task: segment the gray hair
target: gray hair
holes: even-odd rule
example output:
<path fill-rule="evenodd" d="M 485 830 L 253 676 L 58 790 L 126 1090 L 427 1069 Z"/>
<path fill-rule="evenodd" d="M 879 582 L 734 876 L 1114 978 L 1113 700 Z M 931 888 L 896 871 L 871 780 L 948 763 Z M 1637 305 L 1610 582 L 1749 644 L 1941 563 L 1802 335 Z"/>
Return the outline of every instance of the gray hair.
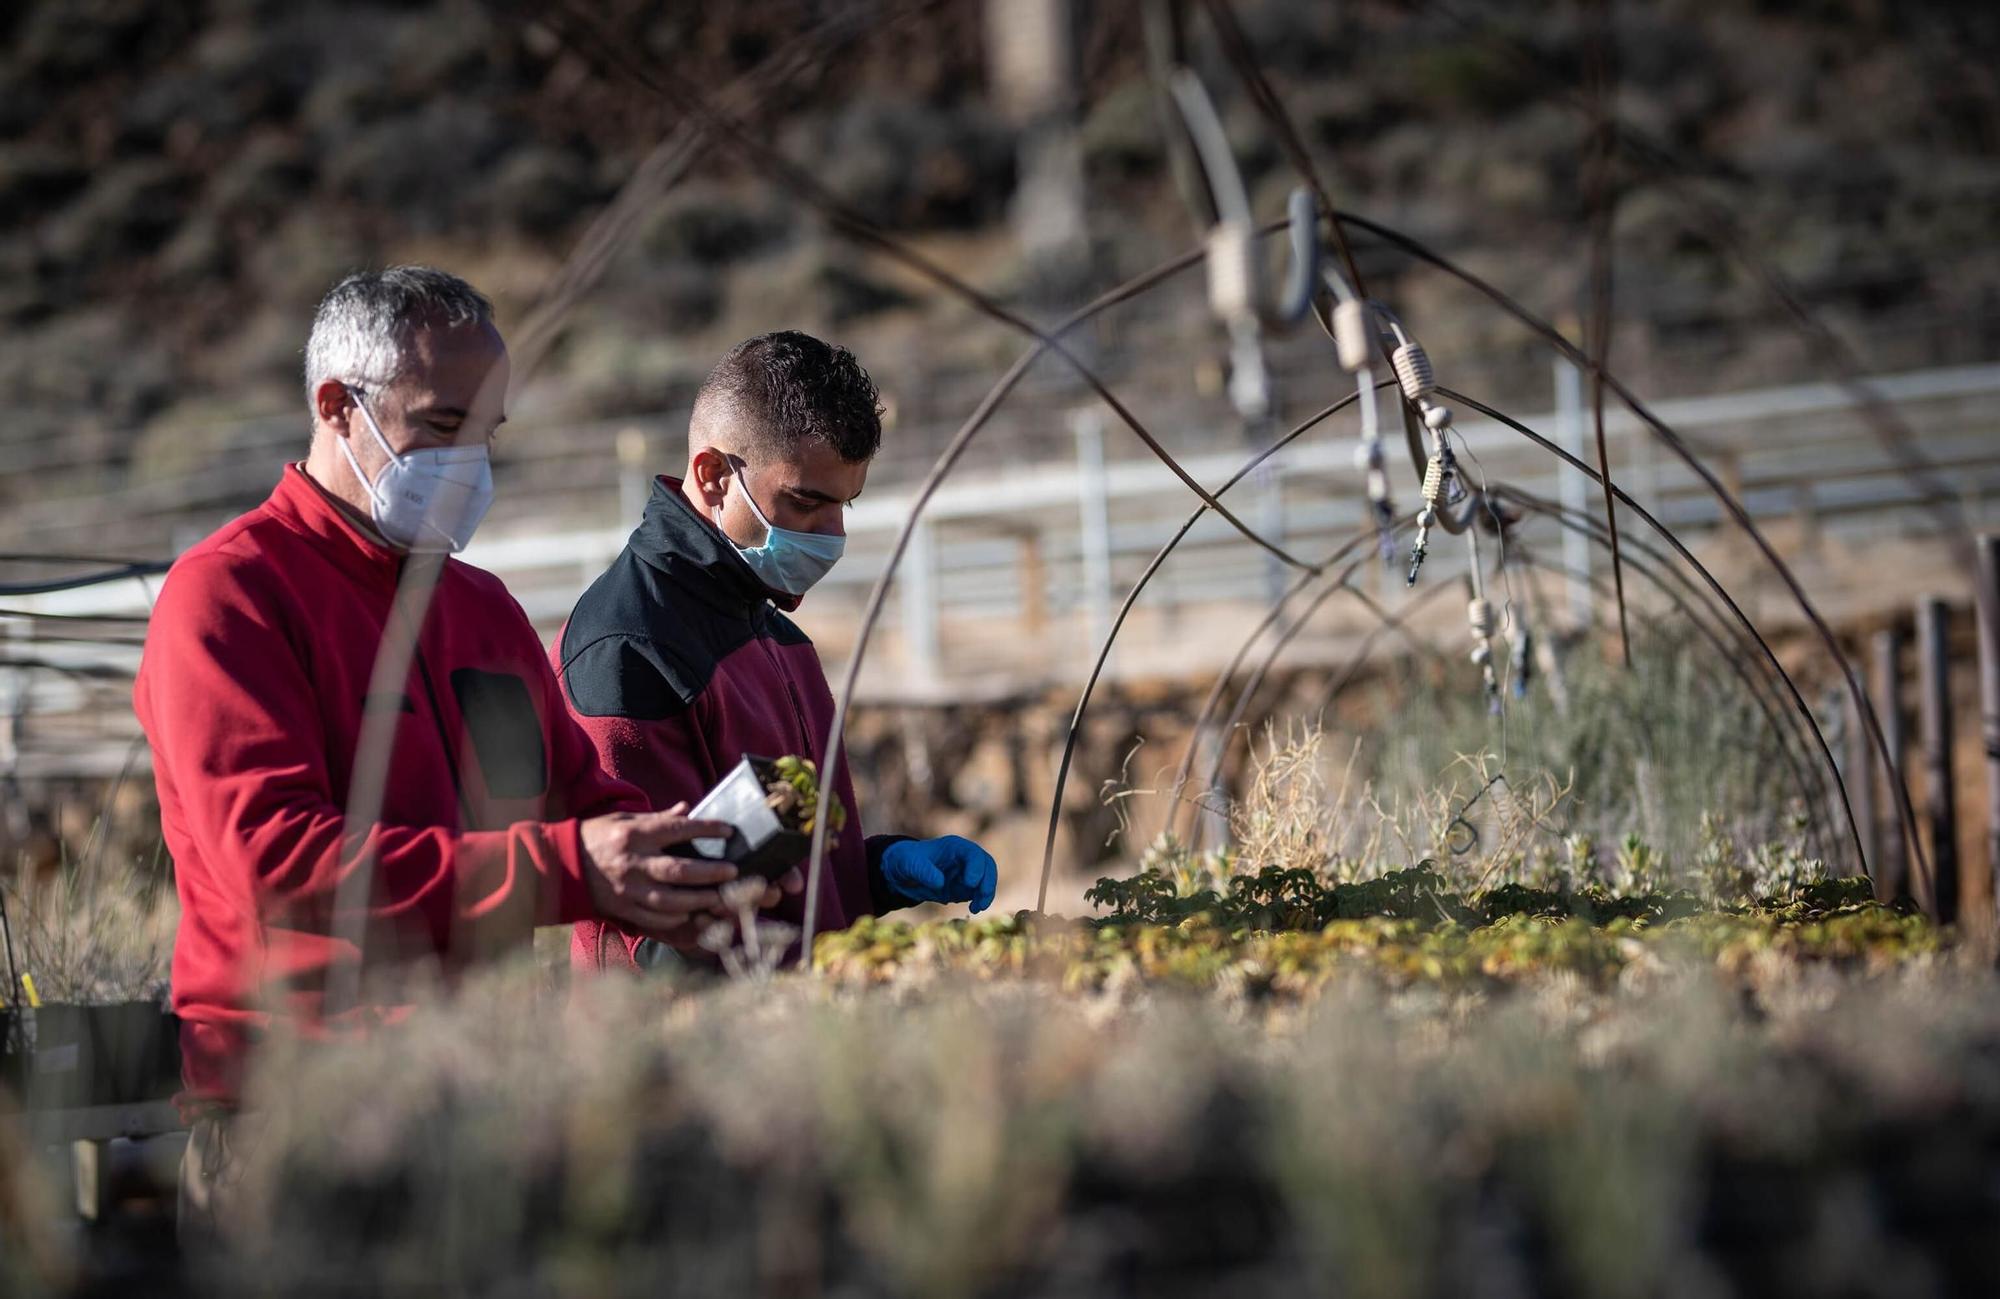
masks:
<path fill-rule="evenodd" d="M 318 385 L 330 379 L 378 389 L 395 381 L 406 367 L 410 340 L 418 329 L 484 324 L 492 320 L 492 303 L 463 279 L 442 270 L 421 266 L 401 266 L 350 274 L 335 284 L 318 306 L 305 350 L 304 377 L 309 404 Z"/>

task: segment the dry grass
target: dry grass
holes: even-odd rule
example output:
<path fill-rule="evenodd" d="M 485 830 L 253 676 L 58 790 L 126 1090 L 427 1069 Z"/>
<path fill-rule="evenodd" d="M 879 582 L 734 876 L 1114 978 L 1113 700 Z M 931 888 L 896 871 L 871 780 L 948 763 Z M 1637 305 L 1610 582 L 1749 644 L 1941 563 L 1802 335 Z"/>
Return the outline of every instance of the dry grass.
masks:
<path fill-rule="evenodd" d="M 42 999 L 53 1002 L 104 1003 L 162 997 L 169 974 L 173 941 L 179 918 L 179 902 L 169 875 L 146 862 L 87 853 L 78 861 L 65 861 L 55 872 L 39 881 L 25 875 L 0 885 L 5 890 L 20 968 L 32 974 Z"/>

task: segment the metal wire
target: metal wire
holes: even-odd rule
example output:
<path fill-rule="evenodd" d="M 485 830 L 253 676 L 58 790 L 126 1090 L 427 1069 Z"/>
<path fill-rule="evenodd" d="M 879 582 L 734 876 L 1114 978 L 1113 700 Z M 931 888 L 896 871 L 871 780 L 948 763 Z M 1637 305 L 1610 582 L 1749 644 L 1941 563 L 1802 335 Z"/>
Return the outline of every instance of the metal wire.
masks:
<path fill-rule="evenodd" d="M 1751 664 L 1767 666 L 1752 653 L 1747 662 L 1741 651 L 1747 647 L 1740 638 L 1733 648 L 1720 634 L 1697 613 L 1696 602 L 1668 581 L 1663 572 L 1683 576 L 1670 563 L 1658 570 L 1628 554 L 1627 567 L 1656 590 L 1716 652 L 1742 684 L 1758 708 L 1792 772 L 1793 780 L 1808 806 L 1831 807 L 1835 798 L 1817 761 L 1802 761 L 1798 746 L 1808 742 L 1795 716 L 1772 701 L 1773 682 L 1752 670 Z M 1601 521 L 1571 513 L 1559 505 L 1502 484 L 1495 487 L 1495 495 L 1589 538 L 1594 545 L 1608 550 L 1608 539 L 1601 533 Z M 1601 576 L 1581 574 L 1531 555 L 1517 555 L 1517 560 L 1543 570 L 1589 582 L 1602 598 L 1610 595 Z M 1816 842 L 1820 835 L 1816 818 L 1809 828 Z M 1628 536 L 1625 544 L 1635 552 L 1641 551 Z M 1808 771 L 1820 775 L 1817 783 L 1808 779 Z M 1657 628 L 1660 624 L 1657 618 L 1648 618 Z M 1816 855 L 1826 858 L 1823 846 Z"/>
<path fill-rule="evenodd" d="M 1317 572 L 1306 572 L 1274 601 L 1264 617 L 1246 635 L 1229 662 L 1218 675 L 1193 722 L 1169 798 L 1171 817 L 1183 801 L 1197 751 L 1206 727 L 1227 687 L 1257 641 L 1279 621 L 1290 602 L 1335 565 L 1346 559 L 1354 549 L 1374 539 L 1375 531 L 1371 524 L 1335 550 Z M 1414 523 L 1413 515 L 1396 522 L 1398 530 Z"/>
<path fill-rule="evenodd" d="M 25 582 L 0 583 L 0 598 L 30 597 L 80 589 L 112 582 L 164 574 L 170 567 L 169 562 L 125 561 L 109 567 L 71 577 Z M 86 557 L 62 556 L 0 555 L 0 561 L 15 562 L 102 562 Z"/>
<path fill-rule="evenodd" d="M 1719 581 L 1694 556 L 1674 534 L 1621 489 L 1612 487 L 1620 502 L 1655 530 L 1688 564 L 1699 572 L 1714 594 L 1732 610 L 1746 631 L 1756 642 L 1775 671 L 1782 677 L 1799 711 L 1812 730 L 1839 793 L 1840 804 L 1848 822 L 1857 858 L 1865 864 L 1868 859 L 1840 771 L 1809 704 L 1766 640 Z M 1451 392 L 1450 397 L 1524 435 L 1596 482 L 1595 470 L 1518 421 L 1464 394 Z M 1847 664 L 1836 648 L 1834 652 L 1843 667 Z"/>
<path fill-rule="evenodd" d="M 1376 642 L 1392 630 L 1407 634 L 1407 622 L 1430 603 L 1450 591 L 1451 587 L 1445 584 L 1433 584 L 1412 595 L 1395 609 L 1383 611 L 1379 616 L 1379 624 L 1369 630 L 1341 673 L 1331 679 L 1314 713 L 1316 717 L 1323 718 L 1326 710 L 1359 672 Z M 1434 647 L 1426 647 L 1433 658 L 1444 659 L 1443 653 Z"/>
<path fill-rule="evenodd" d="M 1356 593 L 1351 583 L 1353 576 L 1366 557 L 1352 562 L 1307 604 L 1305 608 L 1274 640 L 1239 692 L 1230 712 L 1216 732 L 1213 760 L 1203 789 L 1208 790 L 1219 789 L 1223 767 L 1231 746 L 1230 741 L 1249 706 L 1282 652 L 1333 596 L 1343 592 Z M 1197 816 L 1190 829 L 1190 845 L 1198 851 L 1202 841 L 1204 821 Z"/>
<path fill-rule="evenodd" d="M 1653 181 L 1687 209 L 1699 234 L 1740 264 L 1779 308 L 1780 313 L 1857 404 L 1883 448 L 1895 458 L 1965 562 L 1971 559 L 1971 521 L 1937 466 L 1922 451 L 1916 434 L 1866 379 L 1865 368 L 1849 346 L 1805 302 L 1797 286 L 1751 243 L 1734 211 L 1687 184 L 1688 178 L 1715 174 L 1716 164 L 1686 158 L 1677 148 L 1632 123 L 1613 117 L 1606 124 L 1613 145 L 1642 166 Z M 1455 25 L 1468 37 L 1503 55 L 1550 93 L 1551 99 L 1594 121 L 1597 111 L 1587 96 L 1564 88 L 1565 72 L 1538 51 L 1491 22 L 1469 18 L 1437 0 L 1415 0 L 1411 7 L 1429 9 Z"/>
<path fill-rule="evenodd" d="M 1615 146 L 1609 108 L 1611 90 L 1611 22 L 1607 0 L 1590 0 L 1585 63 L 1592 117 L 1592 144 L 1584 181 L 1590 210 L 1590 350 L 1598 361 L 1590 376 L 1590 397 L 1598 466 L 1603 482 L 1611 481 L 1605 426 L 1603 369 L 1609 365 L 1615 321 L 1613 312 L 1614 270 L 1612 239 L 1616 195 L 1611 183 Z M 1624 581 L 1615 499 L 1607 489 L 1603 494 L 1606 528 L 1608 532 L 1623 661 L 1628 670 L 1632 664 Z"/>
<path fill-rule="evenodd" d="M 697 123 L 682 121 L 640 162 L 617 195 L 588 226 L 509 342 L 517 385 L 541 365 L 579 302 L 599 283 L 614 257 L 636 236 L 643 216 L 699 163 L 707 144 L 706 131 Z M 828 67 L 832 56 L 865 35 L 873 36 L 940 5 L 947 0 L 920 0 L 885 13 L 872 3 L 844 6 L 805 29 L 716 94 L 737 112 L 756 107 L 769 114 L 774 96 L 793 95 Z"/>
<path fill-rule="evenodd" d="M 866 650 L 886 602 L 888 589 L 927 505 L 976 436 L 1018 382 L 1048 348 L 1038 339 L 999 379 L 951 439 L 912 499 L 909 516 L 900 530 L 882 572 L 871 591 L 835 704 L 825 755 L 825 769 L 831 771 L 840 751 L 845 722 L 857 685 Z M 1202 262 L 1204 250 L 1196 248 L 1112 290 L 1056 325 L 1054 334 L 1064 334 L 1105 310 L 1136 297 L 1174 275 Z M 801 962 L 810 964 L 810 940 L 815 913 L 812 874 L 809 870 L 808 895 Z M 823 858 L 823 841 L 817 846 L 811 865 L 816 870 Z M 1279 228 L 1275 224 L 1260 232 L 1267 235 Z"/>
<path fill-rule="evenodd" d="M 1770 706 L 1770 723 L 1784 732 L 1780 738 L 1795 755 L 1801 756 L 1808 770 L 1820 773 L 1818 801 L 1831 808 L 1834 796 L 1817 761 L 1810 756 L 1811 741 L 1797 715 L 1783 705 L 1781 683 L 1760 654 L 1752 637 L 1732 619 L 1711 591 L 1687 576 L 1676 559 L 1636 536 L 1628 534 L 1623 539 L 1630 569 L 1648 581 L 1706 634 L 1728 636 L 1736 648 L 1728 657 L 1748 676 Z M 1580 532 L 1599 547 L 1608 548 L 1601 521 L 1509 484 L 1495 485 L 1494 496 L 1517 507 L 1546 517 L 1566 529 Z M 1702 613 L 1714 621 L 1715 631 L 1701 622 Z"/>
<path fill-rule="evenodd" d="M 1321 211 L 1331 222 L 1335 209 L 1330 190 L 1322 179 L 1298 129 L 1263 72 L 1227 0 L 1206 0 L 1206 5 L 1221 51 L 1243 81 L 1251 99 L 1272 129 L 1291 166 L 1303 178 L 1316 197 Z M 1335 221 L 1330 232 L 1348 279 L 1359 296 L 1367 298 L 1365 281 L 1344 232 Z"/>
<path fill-rule="evenodd" d="M 1852 665 L 1831 630 L 1794 575 L 1738 501 L 1674 431 L 1650 411 L 1619 378 L 1580 351 L 1549 324 L 1508 295 L 1407 234 L 1356 214 L 1341 212 L 1335 218 L 1364 230 L 1467 285 L 1536 334 L 1574 364 L 1602 372 L 1605 384 L 1664 445 L 1703 481 L 1735 526 L 1751 540 L 1768 566 L 1782 581 L 1844 679 L 1857 706 L 1866 696 Z M 1915 811 L 1906 788 L 1896 791 L 1899 828 L 1920 868 L 1928 870 L 1928 859 L 1917 840 Z M 1864 718 L 1879 757 L 1888 763 L 1887 746 L 1878 721 L 1870 711 Z M 1559 450 L 1540 438 L 1535 439 L 1552 450 Z M 1632 501 L 1621 494 L 1619 499 L 1631 507 Z"/>
<path fill-rule="evenodd" d="M 837 232 L 878 250 L 995 319 L 1035 339 L 1036 345 L 976 410 L 928 478 L 911 521 L 970 440 L 1033 358 L 1048 350 L 1059 356 L 1191 491 L 1246 538 L 1304 573 L 1300 586 L 1322 571 L 1299 560 L 1242 523 L 1188 475 L 1103 383 L 1059 341 L 1066 325 L 1049 334 L 1010 312 L 923 255 L 892 238 L 822 188 L 816 179 L 743 131 L 739 123 L 681 87 L 652 73 L 631 49 L 606 38 L 599 24 L 572 2 L 558 7 L 553 22 L 558 34 L 592 62 L 634 79 L 682 110 L 735 153 L 822 213 Z M 1332 233 L 1346 254 L 1346 224 L 1367 230 L 1468 284 L 1551 342 L 1613 392 L 1710 487 L 1733 522 L 1750 537 L 1773 570 L 1779 574 L 1859 698 L 1854 673 L 1815 607 L 1748 515 L 1675 434 L 1652 415 L 1605 367 L 1602 357 L 1586 358 L 1521 306 L 1403 234 L 1333 210 L 1290 121 L 1255 64 L 1224 0 L 1210 0 L 1208 7 L 1223 43 L 1259 106 L 1277 128 L 1301 173 L 1309 178 L 1332 222 Z M 887 584 L 908 542 L 907 526 L 870 601 L 825 751 L 830 775 L 839 752 L 840 729 Z M 806 943 L 807 959 L 825 852 L 824 825 L 816 833 L 809 874 Z M 1904 790 L 1897 811 L 1907 836 L 1915 822 Z M 1469 524 L 1477 499 L 1453 523 Z M 1599 476 L 1610 496 L 1618 495 L 1607 474 Z M 1871 731 L 1879 750 L 1883 739 L 1871 716 Z M 1412 413 L 1405 402 L 1406 433 L 1411 431 Z M 1348 257 L 1350 276 L 1360 285 L 1357 270 Z"/>
<path fill-rule="evenodd" d="M 1046 910 L 1047 891 L 1052 872 L 1054 846 L 1070 769 L 1086 712 L 1115 642 L 1136 602 L 1169 557 L 1208 510 L 1204 503 L 1196 508 L 1149 562 L 1121 604 L 1083 687 L 1068 727 L 1053 786 L 1036 907 L 1038 915 Z M 1361 394 L 1357 391 L 1314 414 L 1255 456 L 1217 489 L 1218 497 L 1226 493 L 1276 453 L 1314 427 L 1354 402 Z"/>

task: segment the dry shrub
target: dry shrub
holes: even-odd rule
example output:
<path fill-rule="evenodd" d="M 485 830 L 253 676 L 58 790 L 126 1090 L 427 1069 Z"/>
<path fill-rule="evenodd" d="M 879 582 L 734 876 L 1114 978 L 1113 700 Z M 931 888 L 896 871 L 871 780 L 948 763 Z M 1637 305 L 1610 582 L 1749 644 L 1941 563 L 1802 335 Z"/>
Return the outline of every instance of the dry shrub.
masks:
<path fill-rule="evenodd" d="M 1351 759 L 1337 795 L 1330 797 L 1325 754 L 1327 736 L 1320 727 L 1287 720 L 1283 727 L 1266 726 L 1262 756 L 1256 759 L 1250 788 L 1228 808 L 1228 819 L 1240 863 L 1252 870 L 1272 864 L 1336 875 L 1350 807 L 1346 797 L 1346 781 L 1351 772 Z"/>
<path fill-rule="evenodd" d="M 1253 750 L 1248 788 L 1225 808 L 1232 844 L 1205 858 L 1174 840 L 1158 840 L 1146 855 L 1149 864 L 1220 876 L 1272 866 L 1311 870 L 1331 883 L 1356 882 L 1429 859 L 1457 886 L 1468 888 L 1531 880 L 1567 863 L 1567 810 L 1576 782 L 1544 770 L 1507 768 L 1494 753 L 1458 754 L 1426 788 L 1401 789 L 1385 797 L 1371 781 L 1356 778 L 1361 739 L 1342 745 L 1317 723 L 1293 719 L 1266 726 L 1261 743 Z M 1108 795 L 1121 806 L 1135 791 L 1120 785 Z"/>
<path fill-rule="evenodd" d="M 169 974 L 173 941 L 181 910 L 171 879 L 137 861 L 90 856 L 64 864 L 51 876 L 38 882 L 27 878 L 4 885 L 20 968 L 32 975 L 43 1000 L 97 1005 L 160 996 Z"/>

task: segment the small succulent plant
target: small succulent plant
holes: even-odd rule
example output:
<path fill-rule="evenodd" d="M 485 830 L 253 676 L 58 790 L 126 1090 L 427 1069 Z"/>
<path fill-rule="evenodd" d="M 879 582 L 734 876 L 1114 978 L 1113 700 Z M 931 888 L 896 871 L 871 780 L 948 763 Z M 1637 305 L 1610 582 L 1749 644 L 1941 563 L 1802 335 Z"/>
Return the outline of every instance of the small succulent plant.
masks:
<path fill-rule="evenodd" d="M 815 762 L 793 754 L 775 759 L 762 774 L 765 779 L 768 805 L 786 826 L 806 834 L 814 833 L 822 795 Z M 847 812 L 837 795 L 827 790 L 825 794 L 830 833 L 837 836 L 846 826 Z"/>

